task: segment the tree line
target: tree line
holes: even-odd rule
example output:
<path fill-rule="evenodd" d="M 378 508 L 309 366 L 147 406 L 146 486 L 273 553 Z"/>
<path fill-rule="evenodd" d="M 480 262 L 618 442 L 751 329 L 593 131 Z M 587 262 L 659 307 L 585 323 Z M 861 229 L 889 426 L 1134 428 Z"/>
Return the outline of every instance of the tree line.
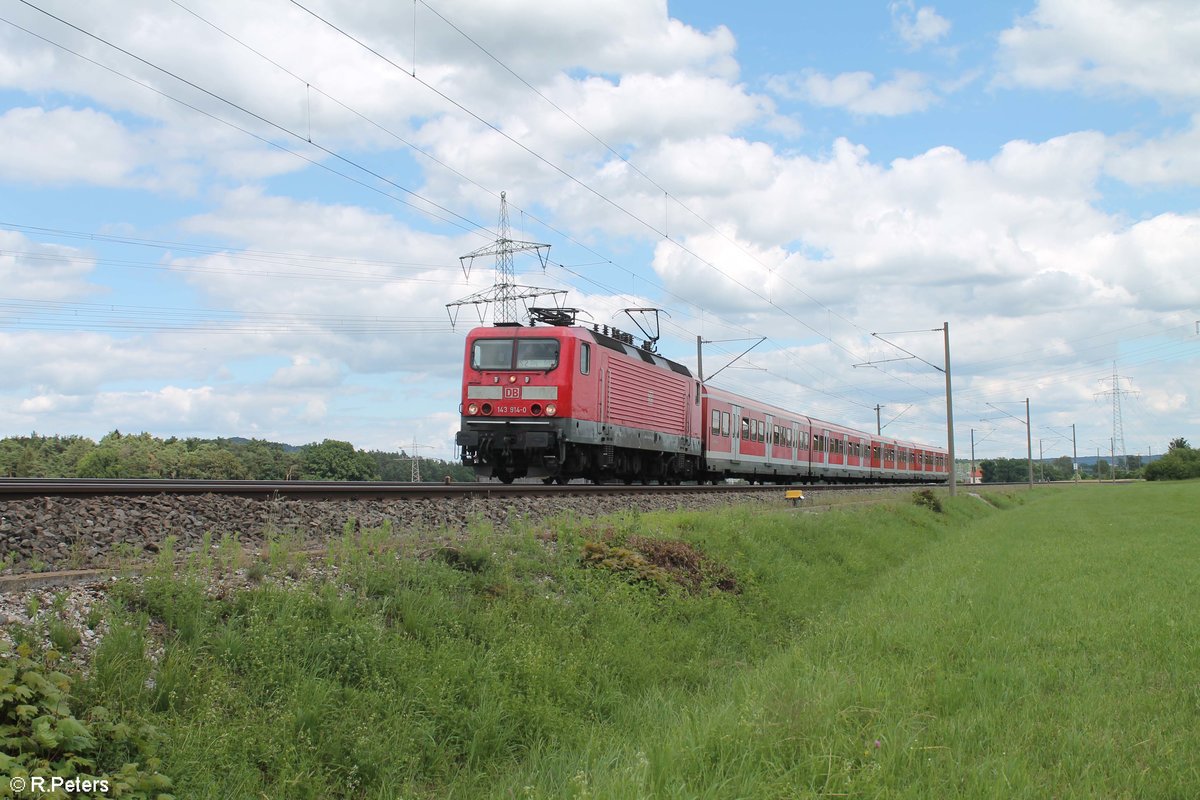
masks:
<path fill-rule="evenodd" d="M 354 480 L 410 481 L 414 457 L 405 452 L 361 451 L 348 442 L 328 439 L 298 447 L 256 439 L 158 438 L 147 433 L 129 434 L 114 431 L 96 441 L 80 436 L 17 436 L 0 439 L 0 476 L 35 478 L 129 478 L 255 480 Z M 456 463 L 430 458 L 418 458 L 421 480 L 440 483 L 448 477 L 455 482 L 474 481 L 473 470 Z"/>
<path fill-rule="evenodd" d="M 147 433 L 129 434 L 113 431 L 96 442 L 82 436 L 17 436 L 0 439 L 0 477 L 57 478 L 134 478 L 248 480 L 313 480 L 410 481 L 414 457 L 404 452 L 358 451 L 351 443 L 330 439 L 298 447 L 256 439 L 158 438 Z M 1200 450 L 1191 447 L 1184 437 L 1172 439 L 1164 456 L 1143 467 L 1141 456 L 1131 456 L 1115 467 L 1102 459 L 1091 466 L 1080 467 L 1084 479 L 1143 478 L 1147 480 L 1171 480 L 1200 478 Z M 458 463 L 429 458 L 418 458 L 421 479 L 426 482 L 467 482 L 475 480 L 473 470 Z M 979 462 L 983 483 L 1022 482 L 1028 478 L 1027 460 L 999 458 Z M 1034 465 L 1034 480 L 1047 482 L 1073 479 L 1073 460 L 1065 456 Z"/>
<path fill-rule="evenodd" d="M 1092 466 L 1080 465 L 1080 478 L 1105 480 L 1120 479 L 1176 480 L 1200 477 L 1200 451 L 1191 447 L 1185 438 L 1179 437 L 1170 442 L 1165 456 L 1143 465 L 1141 456 L 1136 455 L 1118 459 L 1112 464 L 1100 458 Z M 1026 459 L 999 458 L 980 461 L 983 483 L 1023 482 L 1027 480 L 1029 465 Z M 1066 455 L 1050 461 L 1034 462 L 1034 481 L 1061 481 L 1074 479 L 1072 459 Z"/>

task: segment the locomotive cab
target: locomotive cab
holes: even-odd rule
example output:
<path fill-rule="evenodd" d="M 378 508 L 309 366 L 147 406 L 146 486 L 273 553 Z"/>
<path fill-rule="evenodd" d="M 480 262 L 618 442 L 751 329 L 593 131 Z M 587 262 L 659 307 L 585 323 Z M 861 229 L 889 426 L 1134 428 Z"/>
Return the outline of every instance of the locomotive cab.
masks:
<path fill-rule="evenodd" d="M 473 465 L 481 477 L 493 476 L 505 482 L 528 476 L 554 479 L 559 476 L 562 451 L 563 412 L 570 406 L 570 383 L 560 378 L 571 371 L 576 357 L 567 328 L 500 326 L 492 328 L 477 328 L 470 333 L 465 354 L 461 428 L 456 438 L 466 464 Z"/>

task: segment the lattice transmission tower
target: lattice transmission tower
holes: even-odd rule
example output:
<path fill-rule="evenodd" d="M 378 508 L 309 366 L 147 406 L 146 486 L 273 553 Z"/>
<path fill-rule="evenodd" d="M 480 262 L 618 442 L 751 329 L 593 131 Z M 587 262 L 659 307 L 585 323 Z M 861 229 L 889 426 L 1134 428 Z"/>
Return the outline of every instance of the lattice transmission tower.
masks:
<path fill-rule="evenodd" d="M 559 307 L 566 291 L 517 284 L 513 259 L 514 253 L 531 252 L 536 254 L 544 271 L 548 262 L 549 244 L 515 240 L 511 238 L 506 192 L 500 192 L 501 205 L 498 226 L 498 237 L 494 242 L 460 257 L 465 277 L 469 278 L 471 269 L 476 258 L 494 256 L 495 270 L 495 283 L 488 288 L 446 305 L 453 326 L 462 307 L 468 305 L 476 306 L 481 324 L 484 320 L 488 306 L 495 306 L 493 321 L 497 324 L 520 324 L 518 303 L 526 307 L 529 300 L 542 296 L 551 296 Z"/>
<path fill-rule="evenodd" d="M 1114 466 L 1118 458 L 1123 467 L 1128 468 L 1125 440 L 1123 429 L 1123 419 L 1121 401 L 1122 395 L 1137 395 L 1136 391 L 1132 389 L 1121 389 L 1122 378 L 1118 372 L 1115 360 L 1113 367 L 1113 375 L 1109 378 L 1100 379 L 1100 382 L 1109 384 L 1109 389 L 1095 394 L 1099 397 L 1111 397 L 1112 405 L 1112 443 Z"/>
<path fill-rule="evenodd" d="M 417 444 L 415 435 L 411 445 L 412 449 L 411 462 L 411 482 L 416 483 L 421 482 L 419 448 L 432 449 L 433 445 Z"/>

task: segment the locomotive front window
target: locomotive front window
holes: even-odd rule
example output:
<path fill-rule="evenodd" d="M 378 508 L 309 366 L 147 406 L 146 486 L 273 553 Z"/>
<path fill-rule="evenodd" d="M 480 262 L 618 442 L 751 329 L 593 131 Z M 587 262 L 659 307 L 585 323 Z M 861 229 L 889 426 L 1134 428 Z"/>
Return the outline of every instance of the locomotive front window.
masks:
<path fill-rule="evenodd" d="M 478 370 L 506 370 L 512 368 L 513 345 L 513 339 L 479 339 L 474 342 L 471 352 L 471 368 Z"/>
<path fill-rule="evenodd" d="M 557 367 L 559 356 L 559 341 L 552 339 L 541 340 L 533 339 L 521 339 L 517 341 L 516 364 L 516 369 L 537 370 L 549 370 Z"/>

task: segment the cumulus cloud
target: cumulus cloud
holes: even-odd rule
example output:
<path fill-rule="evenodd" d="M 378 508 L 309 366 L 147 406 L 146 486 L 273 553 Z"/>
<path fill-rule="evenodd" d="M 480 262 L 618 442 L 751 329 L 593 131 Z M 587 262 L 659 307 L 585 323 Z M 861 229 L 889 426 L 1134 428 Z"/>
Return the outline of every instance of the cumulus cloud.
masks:
<path fill-rule="evenodd" d="M 950 21 L 939 15 L 932 6 L 923 6 L 918 9 L 912 0 L 900 0 L 889 5 L 893 26 L 901 38 L 911 50 L 917 50 L 939 41 L 949 34 L 951 27 Z"/>
<path fill-rule="evenodd" d="M 26 302 L 79 300 L 102 292 L 101 287 L 89 280 L 94 268 L 94 258 L 89 254 L 76 248 L 33 241 L 27 236 L 17 231 L 0 229 L 0 286 L 6 301 L 19 301 L 0 309 L 0 324 L 23 311 L 30 314 L 36 306 L 25 307 L 18 303 Z"/>
<path fill-rule="evenodd" d="M 1000 35 L 1001 82 L 1039 88 L 1132 92 L 1165 99 L 1193 99 L 1200 96 L 1200 6 L 1189 0 L 1041 0 L 1033 10 Z"/>
<path fill-rule="evenodd" d="M 1114 148 L 1113 154 L 1106 165 L 1107 172 L 1128 184 L 1138 186 L 1191 186 L 1200 185 L 1200 114 L 1191 116 L 1189 128 L 1179 131 L 1172 131 L 1160 136 L 1141 141 L 1135 141 L 1121 149 Z"/>
<path fill-rule="evenodd" d="M 856 114 L 876 116 L 897 116 L 925 110 L 938 101 L 938 95 L 927 76 L 917 72 L 900 70 L 890 80 L 880 81 L 873 73 L 865 71 L 847 72 L 829 76 L 814 70 L 809 70 L 798 74 L 775 76 L 768 81 L 768 88 L 783 96 L 811 103 L 818 106 L 844 108 Z"/>
<path fill-rule="evenodd" d="M 37 184 L 90 183 L 105 186 L 126 186 L 134 183 L 134 173 L 142 163 L 137 142 L 123 127 L 109 116 L 91 109 L 71 109 L 13 108 L 0 117 L 0 137 L 6 144 L 0 151 L 0 179 Z"/>

